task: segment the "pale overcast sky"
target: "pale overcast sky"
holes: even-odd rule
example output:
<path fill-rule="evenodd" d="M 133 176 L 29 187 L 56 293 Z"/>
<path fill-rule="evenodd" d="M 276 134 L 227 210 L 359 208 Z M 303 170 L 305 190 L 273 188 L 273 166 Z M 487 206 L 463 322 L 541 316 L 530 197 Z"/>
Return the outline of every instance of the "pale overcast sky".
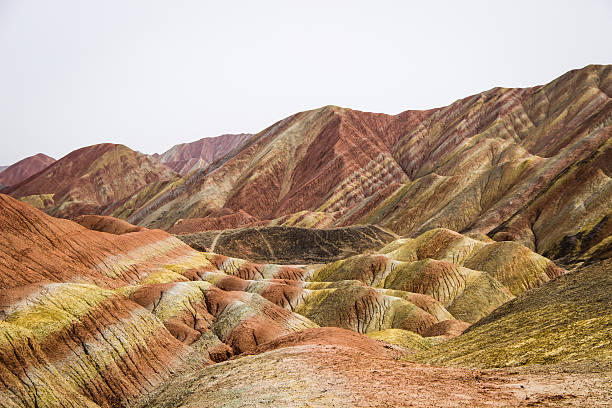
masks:
<path fill-rule="evenodd" d="M 7 165 L 39 151 L 58 158 L 77 148 L 103 142 L 122 143 L 145 153 L 162 152 L 175 144 L 226 133 L 249 132 L 254 133 L 295 112 L 332 104 L 361 110 L 390 113 L 443 106 L 461 98 L 496 86 L 521 87 L 545 83 L 569 70 L 593 63 L 612 63 L 612 1 L 380 1 L 174 1 L 0 0 L 0 164 Z"/>

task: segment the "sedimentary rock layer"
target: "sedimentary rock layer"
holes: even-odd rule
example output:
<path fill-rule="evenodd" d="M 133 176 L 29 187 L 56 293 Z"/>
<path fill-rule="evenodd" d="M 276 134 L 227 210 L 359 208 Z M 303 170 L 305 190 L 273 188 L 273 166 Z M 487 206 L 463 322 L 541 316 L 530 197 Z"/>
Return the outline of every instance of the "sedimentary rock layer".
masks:
<path fill-rule="evenodd" d="M 208 168 L 197 171 L 161 189 L 143 205 L 135 207 L 128 203 L 116 211 L 131 222 L 142 225 L 169 228 L 179 219 L 204 217 L 225 207 L 235 212 L 241 210 L 260 220 L 271 219 L 317 208 L 328 202 L 321 212 L 336 213 L 371 196 L 384 196 L 383 192 L 399 187 L 407 178 L 389 151 L 389 146 L 400 137 L 401 128 L 391 129 L 392 116 L 380 114 L 362 115 L 357 112 L 330 106 L 313 111 L 299 113 L 281 121 L 249 139 L 241 148 L 232 152 Z M 404 123 L 426 114 L 408 113 L 401 118 Z M 165 211 L 163 219 L 158 216 Z M 126 212 L 128 204 L 132 208 Z"/>
<path fill-rule="evenodd" d="M 378 224 L 399 235 L 414 237 L 438 226 L 470 234 L 486 234 L 497 241 L 514 240 L 571 268 L 609 257 L 612 198 L 610 177 L 612 121 L 612 66 L 592 65 L 569 72 L 546 85 L 529 88 L 495 88 L 457 101 L 448 106 L 424 111 L 407 111 L 394 115 L 363 112 L 332 106 L 295 114 L 254 135 L 226 135 L 177 146 L 158 157 L 186 174 L 180 178 L 157 159 L 136 153 L 123 146 L 105 144 L 77 150 L 32 178 L 4 191 L 57 216 L 68 217 L 88 213 L 111 215 L 145 227 L 169 229 L 176 233 L 271 225 L 325 228 L 358 224 Z"/>
<path fill-rule="evenodd" d="M 387 290 L 426 294 L 437 300 L 456 318 L 472 323 L 487 315 L 500 305 L 531 288 L 537 287 L 565 272 L 551 261 L 514 242 L 485 242 L 469 238 L 449 230 L 437 229 L 423 234 L 414 239 L 404 238 L 392 242 L 374 254 L 353 256 L 343 260 L 328 264 L 314 271 L 311 280 L 326 281 L 358 280 L 370 286 Z M 394 292 L 387 292 L 393 296 L 399 296 Z"/>
<path fill-rule="evenodd" d="M 7 288 L 43 282 L 75 282 L 92 283 L 105 288 L 113 288 L 141 279 L 159 269 L 151 266 L 196 253 L 177 239 L 162 231 L 155 230 L 118 236 L 91 231 L 73 222 L 49 216 L 26 204 L 13 199 L 5 195 L 0 195 L 0 249 L 0 288 Z"/>
<path fill-rule="evenodd" d="M 184 232 L 192 232 L 196 229 L 222 229 L 256 224 L 292 225 L 325 227 L 351 225 L 357 223 L 379 224 L 400 235 L 416 236 L 430 229 L 441 227 L 468 233 L 487 234 L 497 240 L 514 240 L 539 253 L 561 259 L 567 264 L 586 261 L 609 251 L 609 244 L 599 247 L 609 232 L 611 203 L 610 143 L 612 114 L 612 70 L 611 66 L 591 65 L 582 69 L 571 71 L 546 85 L 529 88 L 495 88 L 457 101 L 446 107 L 424 111 L 406 111 L 397 115 L 376 114 L 331 106 L 296 114 L 280 121 L 256 135 L 214 164 L 167 185 L 158 186 L 113 209 L 114 214 L 144 226 L 170 228 L 180 220 L 212 217 L 214 221 L 186 222 Z"/>
<path fill-rule="evenodd" d="M 163 231 L 144 230 L 117 235 L 89 230 L 71 221 L 54 218 L 5 195 L 0 195 L 0 321 L 0 333 L 10 345 L 0 357 L 0 367 L 3 371 L 0 387 L 0 401 L 7 406 L 57 406 L 59 399 L 64 406 L 125 406 L 162 383 L 178 370 L 188 367 L 196 368 L 255 348 L 258 344 L 295 331 L 318 326 L 306 318 L 271 302 L 253 291 L 225 291 L 205 281 L 187 282 L 208 270 L 227 277 L 215 265 L 216 255 L 199 253 Z M 222 267 L 229 271 L 256 270 L 254 266 L 239 266 L 227 263 Z"/>

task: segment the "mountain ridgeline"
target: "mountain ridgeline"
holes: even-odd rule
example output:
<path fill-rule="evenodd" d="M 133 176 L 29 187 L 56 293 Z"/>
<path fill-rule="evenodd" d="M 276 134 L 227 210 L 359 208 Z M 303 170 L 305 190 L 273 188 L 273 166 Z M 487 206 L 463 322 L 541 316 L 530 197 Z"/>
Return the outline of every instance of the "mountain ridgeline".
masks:
<path fill-rule="evenodd" d="M 593 65 L 569 72 L 546 85 L 529 88 L 496 88 L 457 101 L 447 107 L 421 111 L 406 111 L 396 115 L 377 114 L 330 106 L 295 114 L 254 135 L 227 135 L 176 146 L 156 159 L 117 145 L 98 145 L 75 151 L 35 176 L 4 191 L 56 216 L 70 217 L 88 213 L 116 216 L 138 225 L 185 233 L 254 226 L 341 227 L 356 224 L 377 224 L 398 235 L 415 236 L 433 228 L 446 228 L 469 234 L 484 234 L 496 240 L 513 240 L 565 264 L 587 262 L 607 257 L 611 250 L 609 236 L 612 229 L 611 135 L 612 109 L 612 67 Z"/>

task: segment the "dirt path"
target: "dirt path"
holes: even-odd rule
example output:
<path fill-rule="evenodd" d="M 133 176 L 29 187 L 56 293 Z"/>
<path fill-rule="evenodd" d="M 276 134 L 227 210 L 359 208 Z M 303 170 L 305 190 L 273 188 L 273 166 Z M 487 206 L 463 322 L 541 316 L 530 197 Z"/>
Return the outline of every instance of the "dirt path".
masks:
<path fill-rule="evenodd" d="M 219 238 L 223 233 L 223 231 L 220 231 L 215 237 L 212 242 L 209 252 L 214 252 L 215 248 Z"/>

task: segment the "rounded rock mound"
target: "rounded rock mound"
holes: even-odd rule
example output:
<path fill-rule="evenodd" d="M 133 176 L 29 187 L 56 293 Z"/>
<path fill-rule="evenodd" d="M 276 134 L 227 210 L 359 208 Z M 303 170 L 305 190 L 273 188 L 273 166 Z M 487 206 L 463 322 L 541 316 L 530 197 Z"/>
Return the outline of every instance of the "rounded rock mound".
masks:
<path fill-rule="evenodd" d="M 136 232 L 147 230 L 147 228 L 131 224 L 124 220 L 109 216 L 93 215 L 82 215 L 75 218 L 74 221 L 84 227 L 91 230 L 96 231 L 110 233 L 116 235 L 122 235 L 127 233 Z"/>

